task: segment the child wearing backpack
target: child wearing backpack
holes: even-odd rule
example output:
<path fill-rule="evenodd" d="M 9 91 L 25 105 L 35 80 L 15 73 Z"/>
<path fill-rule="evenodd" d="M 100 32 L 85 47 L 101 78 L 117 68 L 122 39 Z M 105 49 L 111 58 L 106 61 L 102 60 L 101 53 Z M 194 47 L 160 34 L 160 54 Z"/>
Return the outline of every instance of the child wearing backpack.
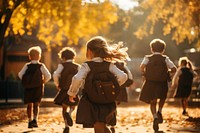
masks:
<path fill-rule="evenodd" d="M 166 45 L 164 41 L 160 39 L 155 39 L 150 42 L 150 46 L 152 54 L 150 55 L 146 55 L 141 63 L 140 67 L 142 74 L 144 77 L 144 81 L 139 99 L 144 102 L 150 104 L 150 109 L 154 119 L 153 122 L 153 129 L 157 132 L 159 128 L 158 124 L 163 122 L 162 113 L 162 109 L 164 105 L 167 96 L 168 88 L 169 70 L 171 70 L 171 73 L 175 73 L 176 69 L 176 68 L 173 62 L 165 55 L 163 55 Z M 159 99 L 159 103 L 158 110 L 156 108 L 157 103 L 157 99 Z"/>
<path fill-rule="evenodd" d="M 181 57 L 179 60 L 179 67 L 173 78 L 172 83 L 172 88 L 177 88 L 176 92 L 174 97 L 176 98 L 180 98 L 181 99 L 181 103 L 183 110 L 182 114 L 184 115 L 188 115 L 187 110 L 186 112 L 188 102 L 188 98 L 190 95 L 192 88 L 193 78 L 198 75 L 197 74 L 193 69 L 193 66 L 190 60 L 186 57 Z"/>
<path fill-rule="evenodd" d="M 48 82 L 51 78 L 51 74 L 43 63 L 39 62 L 41 58 L 41 53 L 42 51 L 40 47 L 39 46 L 35 46 L 28 49 L 29 59 L 32 60 L 28 63 L 26 63 L 18 74 L 18 77 L 22 80 L 22 84 L 24 88 L 24 103 L 27 104 L 27 108 L 28 124 L 28 128 L 38 127 L 37 121 L 39 112 L 39 107 L 42 97 L 44 93 L 44 83 Z M 33 110 L 33 121 L 32 118 L 32 108 Z"/>
<path fill-rule="evenodd" d="M 128 87 L 133 83 L 133 77 L 131 72 L 128 67 L 127 68 L 126 62 L 116 62 L 115 64 L 117 67 L 118 68 L 127 74 L 128 78 L 126 82 L 122 85 L 121 86 L 120 94 L 119 95 L 116 100 L 118 105 L 119 104 L 121 103 L 119 102 L 128 102 L 127 90 L 125 89 Z"/>
<path fill-rule="evenodd" d="M 84 84 L 83 95 L 80 100 L 77 111 L 76 119 L 76 123 L 82 124 L 84 128 L 94 128 L 95 133 L 110 133 L 110 131 L 106 125 L 116 125 L 116 117 L 115 113 L 116 109 L 116 105 L 115 103 L 116 97 L 120 90 L 119 85 L 122 85 L 127 79 L 127 75 L 122 71 L 115 66 L 112 62 L 112 60 L 124 60 L 129 57 L 126 52 L 127 49 L 118 47 L 119 48 L 113 49 L 111 45 L 110 47 L 107 42 L 102 36 L 97 36 L 90 39 L 86 44 L 87 48 L 86 56 L 88 61 L 82 64 L 80 69 L 77 74 L 73 77 L 71 85 L 68 91 L 68 95 L 70 95 L 70 101 L 74 101 L 73 99 L 77 94 L 82 84 Z"/>
<path fill-rule="evenodd" d="M 119 62 L 114 63 L 117 67 L 118 68 L 127 74 L 128 78 L 126 82 L 122 85 L 121 86 L 120 92 L 116 100 L 117 105 L 118 105 L 122 102 L 128 102 L 128 100 L 127 87 L 128 87 L 133 84 L 133 77 L 131 72 L 128 67 L 127 68 L 126 62 L 122 61 L 124 62 L 120 61 L 121 62 L 117 61 Z M 110 129 L 112 133 L 115 133 L 115 126 L 113 126 L 111 125 Z M 116 111 L 116 116 L 117 114 L 117 109 Z"/>
<path fill-rule="evenodd" d="M 63 62 L 60 64 L 58 64 L 58 68 L 56 70 L 53 75 L 54 82 L 58 90 L 59 90 L 54 100 L 54 103 L 62 106 L 62 114 L 65 124 L 65 128 L 63 132 L 64 133 L 69 133 L 69 126 L 73 126 L 73 122 L 71 118 L 71 114 L 74 110 L 76 105 L 78 105 L 78 102 L 79 100 L 77 95 L 74 103 L 70 102 L 69 99 L 69 95 L 67 95 L 67 92 L 71 83 L 72 77 L 77 73 L 80 66 L 80 65 L 74 62 L 75 56 L 76 56 L 76 52 L 72 48 L 68 47 L 66 47 L 62 49 L 58 54 L 60 58 Z M 69 107 L 69 111 L 67 112 L 68 107 Z"/>

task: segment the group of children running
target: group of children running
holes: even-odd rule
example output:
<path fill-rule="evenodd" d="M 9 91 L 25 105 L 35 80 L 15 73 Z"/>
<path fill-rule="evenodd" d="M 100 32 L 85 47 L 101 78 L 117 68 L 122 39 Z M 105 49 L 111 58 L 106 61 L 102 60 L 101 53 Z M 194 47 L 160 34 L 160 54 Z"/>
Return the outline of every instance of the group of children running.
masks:
<path fill-rule="evenodd" d="M 74 121 L 78 124 L 82 124 L 84 128 L 94 128 L 94 133 L 115 133 L 116 118 L 117 112 L 117 105 L 121 102 L 127 102 L 127 98 L 126 87 L 130 86 L 133 82 L 133 77 L 125 62 L 129 57 L 127 53 L 128 48 L 124 48 L 123 45 L 119 44 L 112 45 L 108 43 L 106 39 L 100 36 L 95 36 L 89 40 L 86 44 L 87 49 L 86 52 L 87 61 L 80 65 L 75 62 L 76 53 L 72 47 L 66 47 L 61 50 L 58 55 L 62 61 L 54 72 L 52 76 L 58 92 L 54 99 L 55 104 L 62 106 L 62 114 L 65 124 L 64 133 L 69 133 L 71 128 L 68 128 L 74 124 L 70 114 L 74 111 L 76 106 L 77 106 L 76 120 Z M 193 70 L 191 64 L 188 59 L 183 59 L 181 58 L 178 70 L 174 64 L 169 58 L 169 57 L 163 54 L 166 46 L 165 42 L 160 39 L 155 39 L 151 41 L 150 46 L 152 54 L 150 55 L 146 55 L 143 60 L 140 67 L 144 81 L 142 86 L 142 90 L 139 99 L 144 102 L 150 104 L 150 108 L 153 118 L 153 129 L 158 132 L 159 128 L 159 123 L 163 123 L 162 110 L 167 96 L 169 79 L 173 76 L 172 85 L 173 88 L 178 88 L 175 97 L 182 98 L 183 114 L 186 115 L 187 100 L 191 91 L 193 77 L 197 74 Z M 34 83 L 34 85 L 24 87 L 24 103 L 27 104 L 28 128 L 38 127 L 37 123 L 39 110 L 39 105 L 43 96 L 44 90 L 44 84 L 52 78 L 50 73 L 43 63 L 40 62 L 41 54 L 41 48 L 37 46 L 35 47 L 31 47 L 28 51 L 30 62 L 26 63 L 18 75 L 23 84 L 28 71 L 30 71 L 32 80 L 37 81 L 36 78 L 39 76 L 42 82 L 38 83 Z M 102 72 L 111 73 L 115 78 L 120 89 L 119 94 L 115 100 L 110 102 L 102 101 L 94 102 L 92 98 L 95 93 L 88 92 L 88 84 L 93 80 L 89 77 L 97 71 Z M 113 96 L 118 92 L 114 89 L 112 93 Z M 156 108 L 157 100 L 159 98 L 158 109 Z M 81 91 L 81 97 L 79 98 L 80 89 Z M 104 84 L 99 85 L 100 89 Z M 159 80 L 155 77 L 159 75 Z M 107 87 L 109 87 L 109 84 L 105 83 Z M 38 69 L 41 71 L 33 71 Z M 94 86 L 92 82 L 90 86 Z M 103 94 L 108 92 L 101 92 Z M 105 75 L 102 76 L 106 79 Z M 32 111 L 33 113 L 33 120 L 32 117 Z M 106 126 L 112 126 L 109 128 Z M 113 84 L 112 87 L 115 88 Z M 36 73 L 38 73 L 36 77 Z"/>

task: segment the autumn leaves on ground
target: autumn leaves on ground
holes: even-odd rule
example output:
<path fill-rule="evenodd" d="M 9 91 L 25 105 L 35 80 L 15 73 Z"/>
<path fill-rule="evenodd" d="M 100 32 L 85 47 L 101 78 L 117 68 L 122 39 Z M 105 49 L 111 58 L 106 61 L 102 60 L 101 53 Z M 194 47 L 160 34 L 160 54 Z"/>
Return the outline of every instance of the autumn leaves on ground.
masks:
<path fill-rule="evenodd" d="M 120 133 L 124 132 L 129 133 L 136 133 L 141 131 L 144 132 L 152 132 L 152 117 L 150 113 L 149 108 L 147 105 L 141 106 L 134 106 L 134 104 L 130 105 L 123 104 L 118 107 L 118 111 L 116 131 Z M 188 109 L 188 110 L 190 117 L 184 116 L 182 116 L 182 112 L 181 108 L 173 106 L 165 105 L 163 111 L 164 123 L 160 125 L 160 130 L 163 132 L 170 132 L 170 133 L 174 132 L 178 132 L 182 133 L 183 132 L 187 133 L 192 132 L 200 132 L 200 109 L 197 107 L 193 107 Z M 62 131 L 64 125 L 61 114 L 61 108 L 57 107 L 41 107 L 40 111 L 39 120 L 38 122 L 41 128 L 40 131 L 46 132 L 45 131 L 57 132 Z M 12 109 L 1 109 L 0 112 L 0 132 L 4 132 L 8 129 L 7 125 L 13 125 L 13 129 L 17 132 L 14 127 L 19 126 L 20 126 L 20 123 L 24 123 L 25 126 L 27 126 L 27 122 L 26 109 L 24 108 L 16 108 Z M 88 129 L 83 129 L 81 125 L 74 124 L 72 128 L 76 129 L 72 131 L 80 131 L 85 133 L 89 133 Z M 73 116 L 74 121 L 75 119 L 75 115 L 76 113 L 74 111 Z M 28 129 L 27 127 L 23 127 L 23 131 Z M 90 132 L 94 132 L 91 128 Z M 35 130 L 36 132 L 39 130 Z"/>

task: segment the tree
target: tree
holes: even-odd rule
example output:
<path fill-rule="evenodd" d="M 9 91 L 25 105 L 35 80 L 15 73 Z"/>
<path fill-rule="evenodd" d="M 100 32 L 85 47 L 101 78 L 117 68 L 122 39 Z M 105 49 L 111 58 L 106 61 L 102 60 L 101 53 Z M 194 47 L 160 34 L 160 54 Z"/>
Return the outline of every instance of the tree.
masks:
<path fill-rule="evenodd" d="M 14 34 L 18 34 L 22 35 L 26 33 L 31 35 L 34 27 L 38 26 L 37 36 L 39 40 L 44 41 L 48 49 L 52 47 L 57 45 L 61 46 L 63 40 L 67 39 L 69 44 L 77 44 L 78 40 L 83 37 L 87 39 L 90 36 L 96 34 L 100 30 L 104 29 L 108 27 L 110 23 L 114 23 L 117 19 L 116 13 L 116 9 L 111 3 L 107 1 L 100 3 L 82 3 L 82 0 L 71 1 L 61 0 L 60 1 L 54 0 L 38 0 L 37 2 L 30 0 L 23 3 L 16 9 L 10 22 L 13 27 L 9 30 L 13 30 Z"/>
<path fill-rule="evenodd" d="M 2 63 L 0 70 L 1 76 L 0 74 L 1 78 L 0 79 L 4 79 L 5 77 L 4 73 L 5 67 L 5 57 L 4 59 L 6 50 L 4 43 L 4 36 L 6 31 L 9 24 L 9 22 L 13 13 L 13 11 L 25 0 L 0 0 L 0 47 L 1 55 L 3 56 L 0 56 L 1 57 L 4 57 L 0 60 L 2 60 L 1 65 Z"/>
<path fill-rule="evenodd" d="M 187 40 L 190 44 L 195 43 L 197 44 L 197 47 L 200 47 L 200 39 L 199 41 L 200 35 L 200 13 L 199 15 L 200 9 L 200 1 L 198 0 L 146 0 L 141 3 L 141 7 L 146 10 L 148 11 L 149 10 L 150 11 L 148 16 L 144 24 L 138 28 L 138 29 L 135 33 L 136 36 L 140 39 L 151 34 L 153 34 L 155 25 L 161 20 L 164 23 L 163 32 L 164 35 L 172 34 L 172 40 L 175 40 L 177 44 L 179 44 Z"/>
<path fill-rule="evenodd" d="M 4 60 L 2 63 L 1 72 L 1 76 L 4 80 L 5 59 L 6 55 L 5 54 L 6 50 L 4 46 L 3 39 L 11 32 L 17 35 L 32 35 L 33 31 L 37 30 L 36 33 L 38 39 L 44 42 L 49 50 L 53 47 L 58 46 L 62 46 L 62 42 L 67 40 L 68 45 L 77 44 L 78 40 L 82 38 L 86 39 L 93 35 L 97 34 L 99 30 L 103 30 L 108 28 L 110 24 L 114 23 L 117 19 L 116 11 L 117 9 L 113 4 L 108 1 L 101 2 L 97 3 L 83 3 L 82 0 L 75 0 L 71 1 L 65 0 L 36 0 L 2 0 L 1 3 L 0 18 L 3 26 L 0 27 L 0 48 L 4 48 L 3 53 Z"/>

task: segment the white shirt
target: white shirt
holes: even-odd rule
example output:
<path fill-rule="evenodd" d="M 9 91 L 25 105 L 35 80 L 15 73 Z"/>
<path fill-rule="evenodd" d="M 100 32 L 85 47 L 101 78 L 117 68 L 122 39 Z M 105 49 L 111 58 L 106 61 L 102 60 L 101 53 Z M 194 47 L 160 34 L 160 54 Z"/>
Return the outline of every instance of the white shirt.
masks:
<path fill-rule="evenodd" d="M 61 64 L 58 64 L 58 66 L 56 70 L 54 71 L 53 78 L 55 85 L 58 86 L 59 84 L 59 78 L 61 75 L 61 73 L 64 68 L 65 67 Z M 66 60 L 66 62 L 73 62 L 73 61 L 71 58 L 70 60 Z M 79 69 L 79 68 L 78 67 L 78 69 Z"/>
<path fill-rule="evenodd" d="M 170 57 L 164 56 L 166 57 L 165 61 L 167 65 L 168 69 L 169 67 L 170 69 L 175 67 L 176 69 L 176 67 L 173 62 L 168 58 Z M 149 61 L 149 58 L 146 56 L 145 56 L 141 64 L 147 65 Z M 155 54 L 162 54 L 158 52 L 154 52 L 156 53 L 152 53 Z"/>
<path fill-rule="evenodd" d="M 87 75 L 90 71 L 90 69 L 87 63 L 83 63 L 81 66 L 81 67 L 77 74 L 72 78 L 72 82 L 70 87 L 68 91 L 68 95 L 73 96 L 74 96 L 78 93 L 79 89 L 83 84 L 87 76 Z M 111 63 L 109 67 L 109 71 L 114 74 L 117 78 L 119 84 L 122 85 L 127 80 L 127 76 L 126 73 L 125 73 L 119 69 L 112 63 Z M 96 57 L 92 59 L 92 61 L 97 62 L 103 62 L 103 59 L 99 57 Z"/>
<path fill-rule="evenodd" d="M 51 79 L 51 75 L 47 68 L 46 67 L 42 62 L 41 64 L 42 66 L 40 68 L 41 71 L 44 76 L 44 81 L 45 83 L 49 81 Z M 18 76 L 21 80 L 23 76 L 28 68 L 28 66 L 26 66 L 30 63 L 26 63 L 18 74 Z M 32 65 L 33 64 L 36 64 L 40 62 L 37 60 L 31 60 Z"/>

